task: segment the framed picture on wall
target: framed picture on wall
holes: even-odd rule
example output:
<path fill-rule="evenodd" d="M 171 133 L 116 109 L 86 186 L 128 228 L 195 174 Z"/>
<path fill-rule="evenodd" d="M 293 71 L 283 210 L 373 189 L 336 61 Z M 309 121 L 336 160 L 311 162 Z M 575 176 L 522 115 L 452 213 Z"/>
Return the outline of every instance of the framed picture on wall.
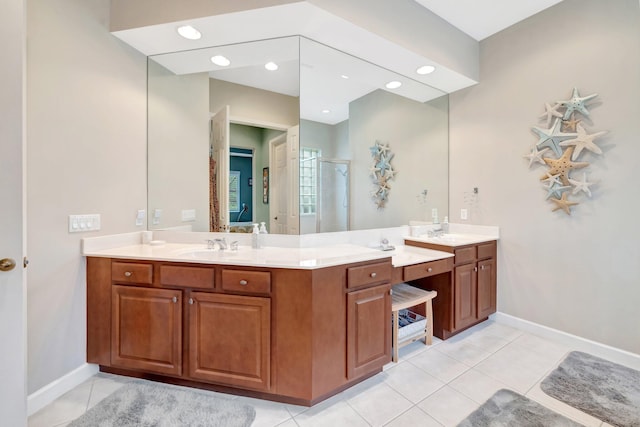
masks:
<path fill-rule="evenodd" d="M 267 167 L 263 168 L 263 203 L 266 204 L 269 202 L 269 169 L 270 168 Z"/>

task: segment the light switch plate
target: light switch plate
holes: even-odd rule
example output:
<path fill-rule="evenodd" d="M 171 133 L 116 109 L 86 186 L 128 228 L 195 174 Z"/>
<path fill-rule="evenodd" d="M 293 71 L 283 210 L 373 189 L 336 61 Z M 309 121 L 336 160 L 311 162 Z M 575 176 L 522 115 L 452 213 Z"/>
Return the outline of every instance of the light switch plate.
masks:
<path fill-rule="evenodd" d="M 136 226 L 140 226 L 144 225 L 144 221 L 146 214 L 146 213 L 145 209 L 139 209 L 141 210 L 137 210 L 137 212 L 135 224 Z"/>
<path fill-rule="evenodd" d="M 460 219 L 463 220 L 467 220 L 468 218 L 468 210 L 466 209 L 461 209 L 460 214 Z"/>
<path fill-rule="evenodd" d="M 101 226 L 101 220 L 99 214 L 85 214 L 81 215 L 69 215 L 68 231 L 71 233 L 82 232 L 95 231 L 100 230 Z"/>

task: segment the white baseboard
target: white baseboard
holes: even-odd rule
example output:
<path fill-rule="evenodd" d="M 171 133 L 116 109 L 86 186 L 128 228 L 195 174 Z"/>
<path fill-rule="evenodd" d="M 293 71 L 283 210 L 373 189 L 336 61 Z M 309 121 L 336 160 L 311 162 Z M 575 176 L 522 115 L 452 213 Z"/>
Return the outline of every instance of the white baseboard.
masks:
<path fill-rule="evenodd" d="M 629 367 L 633 369 L 640 370 L 640 355 L 590 340 L 558 330 L 500 312 L 496 312 L 492 317 L 498 323 L 513 327 L 567 346 L 574 350 L 585 352 Z"/>
<path fill-rule="evenodd" d="M 85 364 L 41 388 L 27 397 L 27 410 L 29 416 L 51 403 L 59 397 L 66 393 L 96 374 L 100 370 L 97 364 Z"/>

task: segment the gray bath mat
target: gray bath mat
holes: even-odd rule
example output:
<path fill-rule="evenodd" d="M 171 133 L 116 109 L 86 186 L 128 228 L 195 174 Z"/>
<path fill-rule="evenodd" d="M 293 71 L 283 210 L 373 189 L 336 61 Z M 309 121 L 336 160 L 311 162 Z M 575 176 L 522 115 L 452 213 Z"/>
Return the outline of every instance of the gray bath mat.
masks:
<path fill-rule="evenodd" d="M 560 427 L 584 427 L 583 425 L 573 421 L 519 394 L 507 389 L 502 389 L 497 392 L 479 408 L 471 414 L 457 426 L 460 427 L 504 427 L 508 426 L 527 427 L 545 427 L 549 426 Z"/>
<path fill-rule="evenodd" d="M 600 358 L 581 352 L 571 352 L 565 359 L 541 384 L 541 389 L 549 395 L 567 404 L 610 424 L 618 426 L 640 426 L 640 372 Z"/>
<path fill-rule="evenodd" d="M 255 410 L 250 406 L 232 399 L 222 398 L 197 390 L 186 389 L 164 384 L 145 381 L 134 381 L 126 384 L 71 423 L 68 427 L 152 427 L 187 426 L 191 427 L 230 426 L 250 426 L 255 417 Z"/>

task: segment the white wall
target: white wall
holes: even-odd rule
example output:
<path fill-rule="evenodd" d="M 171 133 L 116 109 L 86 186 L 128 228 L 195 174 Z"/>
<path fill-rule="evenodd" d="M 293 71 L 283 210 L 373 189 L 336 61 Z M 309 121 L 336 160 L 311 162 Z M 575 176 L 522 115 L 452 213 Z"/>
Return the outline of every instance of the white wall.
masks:
<path fill-rule="evenodd" d="M 447 214 L 448 199 L 447 96 L 422 104 L 384 91 L 378 90 L 350 103 L 349 136 L 352 180 L 351 209 L 351 228 L 355 230 L 406 225 L 410 220 L 431 219 L 431 208 L 437 208 L 441 219 Z M 373 160 L 369 150 L 378 140 L 384 144 L 388 144 L 394 156 L 390 163 L 398 174 L 390 182 L 391 189 L 385 209 L 378 209 L 370 194 L 375 188 L 370 173 Z M 424 189 L 429 190 L 425 204 L 419 196 Z"/>
<path fill-rule="evenodd" d="M 210 226 L 209 209 L 209 123 L 210 119 L 209 106 L 209 73 L 197 73 L 185 75 L 176 75 L 150 59 L 148 82 L 149 95 L 148 104 L 148 203 L 150 214 L 149 228 L 156 229 L 179 226 L 191 226 L 193 230 L 208 231 Z M 196 221 L 182 222 L 182 210 L 196 210 Z M 158 224 L 153 224 L 153 214 L 155 209 L 163 209 Z"/>
<path fill-rule="evenodd" d="M 85 262 L 80 253 L 80 239 L 85 236 L 119 233 L 136 230 L 134 223 L 136 210 L 146 208 L 146 58 L 108 34 L 109 0 L 27 0 L 28 53 L 27 58 L 27 165 L 27 227 L 30 264 L 28 271 L 28 393 L 33 392 L 84 364 L 86 348 Z M 99 233 L 69 234 L 67 230 L 67 215 L 99 212 L 102 216 L 102 229 Z"/>
<path fill-rule="evenodd" d="M 560 4 L 481 42 L 481 84 L 453 94 L 450 98 L 451 207 L 455 221 L 462 207 L 472 207 L 470 222 L 500 226 L 498 273 L 498 309 L 505 313 L 640 354 L 640 332 L 638 318 L 640 265 L 638 180 L 640 120 L 640 9 L 637 0 L 566 0 Z M 590 108 L 592 120 L 583 122 L 589 132 L 608 130 L 609 134 L 596 141 L 604 150 L 603 156 L 587 156 L 589 179 L 595 182 L 592 199 L 582 199 L 569 217 L 562 211 L 553 212 L 539 181 L 543 167 L 529 169 L 525 156 L 537 139 L 529 128 L 543 123 L 538 120 L 545 103 L 568 98 L 574 86 L 583 94 L 599 93 L 599 97 Z M 464 197 L 474 187 L 480 187 L 477 205 L 465 204 Z"/>

